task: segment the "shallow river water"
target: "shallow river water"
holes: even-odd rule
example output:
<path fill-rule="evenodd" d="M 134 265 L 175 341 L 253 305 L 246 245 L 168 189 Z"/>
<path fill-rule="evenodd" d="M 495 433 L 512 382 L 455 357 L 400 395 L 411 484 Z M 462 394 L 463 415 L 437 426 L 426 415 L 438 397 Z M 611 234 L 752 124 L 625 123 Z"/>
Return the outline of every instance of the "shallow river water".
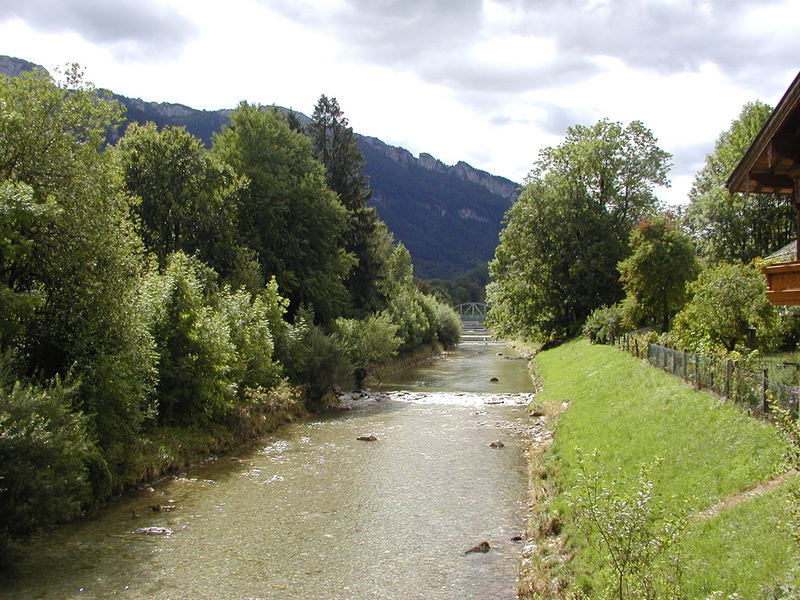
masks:
<path fill-rule="evenodd" d="M 525 440 L 528 420 L 525 402 L 531 386 L 524 360 L 513 360 L 513 351 L 498 345 L 466 341 L 454 354 L 396 374 L 371 396 L 350 401 L 348 408 L 285 427 L 244 455 L 224 458 L 154 486 L 154 491 L 114 503 L 89 520 L 59 528 L 30 542 L 16 578 L 0 582 L 0 598 L 82 599 L 93 598 L 168 599 L 442 600 L 513 599 L 518 556 L 522 542 L 511 540 L 522 532 L 526 514 Z M 491 544 L 489 553 L 464 553 L 484 540 Z M 160 536 L 136 532 L 147 527 L 165 528 Z M 373 434 L 378 441 L 366 442 L 355 438 Z M 505 445 L 497 450 L 488 445 L 497 439 Z M 157 505 L 175 508 L 154 512 L 149 507 Z"/>

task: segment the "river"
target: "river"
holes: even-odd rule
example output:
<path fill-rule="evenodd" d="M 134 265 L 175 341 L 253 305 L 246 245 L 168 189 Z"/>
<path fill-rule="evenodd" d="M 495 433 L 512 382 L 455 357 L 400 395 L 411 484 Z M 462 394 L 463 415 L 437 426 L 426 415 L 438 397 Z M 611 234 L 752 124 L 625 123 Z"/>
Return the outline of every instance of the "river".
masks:
<path fill-rule="evenodd" d="M 349 410 L 336 410 L 281 429 L 244 455 L 220 459 L 155 485 L 152 491 L 113 503 L 90 518 L 32 538 L 24 552 L 17 577 L 0 583 L 0 599 L 57 599 L 122 598 L 139 599 L 470 600 L 515 598 L 515 575 L 522 542 L 513 540 L 523 532 L 526 515 L 525 441 L 528 424 L 525 395 L 531 388 L 525 362 L 503 345 L 486 344 L 473 336 L 452 354 L 392 375 L 369 397 L 350 399 Z M 464 552 L 484 541 L 490 542 L 488 553 Z M 161 528 L 161 534 L 136 533 L 145 528 Z M 377 437 L 375 441 L 356 440 L 365 434 Z M 505 444 L 500 448 L 489 447 L 496 440 Z"/>

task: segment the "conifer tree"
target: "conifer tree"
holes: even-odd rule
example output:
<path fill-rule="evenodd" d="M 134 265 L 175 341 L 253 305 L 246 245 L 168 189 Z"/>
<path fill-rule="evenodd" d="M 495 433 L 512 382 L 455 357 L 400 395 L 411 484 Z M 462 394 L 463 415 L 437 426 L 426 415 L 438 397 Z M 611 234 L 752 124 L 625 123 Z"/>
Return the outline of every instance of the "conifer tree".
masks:
<path fill-rule="evenodd" d="M 338 194 L 341 202 L 347 210 L 349 218 L 348 228 L 344 238 L 344 249 L 355 256 L 358 262 L 346 281 L 346 285 L 351 295 L 355 316 L 385 308 L 385 299 L 381 293 L 379 283 L 391 246 L 386 240 L 385 228 L 373 207 L 368 206 L 371 195 L 368 179 L 363 173 L 364 162 L 353 132 L 336 99 L 322 95 L 315 108 L 311 122 L 307 127 L 316 156 L 326 168 L 326 176 L 329 187 Z"/>

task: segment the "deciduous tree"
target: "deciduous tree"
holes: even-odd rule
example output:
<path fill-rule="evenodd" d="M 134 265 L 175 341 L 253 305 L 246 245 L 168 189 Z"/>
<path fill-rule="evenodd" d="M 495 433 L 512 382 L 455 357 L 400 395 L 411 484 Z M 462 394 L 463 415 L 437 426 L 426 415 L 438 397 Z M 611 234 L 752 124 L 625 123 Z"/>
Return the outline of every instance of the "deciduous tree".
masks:
<path fill-rule="evenodd" d="M 347 226 L 347 211 L 326 183 L 324 167 L 312 156 L 310 141 L 300 133 L 291 130 L 284 117 L 277 112 L 243 102 L 231 115 L 230 122 L 213 140 L 213 153 L 249 180 L 239 215 L 239 224 L 243 243 L 256 251 L 266 281 L 274 275 L 282 294 L 291 299 L 289 311 L 293 316 L 301 305 L 312 305 L 318 322 L 327 323 L 344 313 L 350 300 L 343 282 L 353 265 L 353 259 L 341 247 Z"/>
<path fill-rule="evenodd" d="M 591 127 L 577 126 L 569 128 L 565 142 L 557 147 L 545 149 L 534 167 L 518 200 L 509 210 L 490 271 L 493 280 L 487 288 L 488 303 L 492 306 L 489 317 L 492 327 L 502 334 L 531 336 L 546 341 L 577 333 L 585 317 L 596 307 L 616 302 L 622 295 L 616 264 L 625 257 L 627 236 L 631 226 L 654 211 L 657 201 L 653 192 L 653 185 L 666 183 L 669 155 L 658 147 L 652 133 L 636 120 L 627 126 L 603 120 Z"/>
<path fill-rule="evenodd" d="M 695 278 L 699 269 L 689 236 L 680 230 L 675 222 L 662 215 L 643 221 L 631 231 L 629 241 L 630 255 L 617 265 L 626 295 L 625 307 L 629 310 L 629 316 L 636 325 L 652 325 L 666 332 L 672 317 L 683 305 L 687 298 L 687 283 Z"/>
<path fill-rule="evenodd" d="M 794 235 L 794 212 L 788 197 L 770 194 L 729 194 L 725 186 L 726 181 L 759 130 L 772 111 L 771 107 L 760 102 L 745 104 L 738 119 L 717 139 L 714 151 L 706 157 L 705 165 L 697 174 L 691 191 L 686 220 L 698 250 L 712 260 L 747 262 L 758 256 L 766 256 L 788 243 Z"/>

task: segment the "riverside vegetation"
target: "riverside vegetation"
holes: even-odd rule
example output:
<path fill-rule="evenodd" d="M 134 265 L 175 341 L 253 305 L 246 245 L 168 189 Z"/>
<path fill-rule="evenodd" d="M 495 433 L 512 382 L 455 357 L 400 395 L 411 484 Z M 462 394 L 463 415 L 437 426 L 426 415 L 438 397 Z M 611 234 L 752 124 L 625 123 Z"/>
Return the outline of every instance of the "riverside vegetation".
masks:
<path fill-rule="evenodd" d="M 765 194 L 728 194 L 725 181 L 772 110 L 755 101 L 722 133 L 695 179 L 687 206 L 666 207 L 657 200 L 655 186 L 665 184 L 670 158 L 643 123 L 601 122 L 570 127 L 562 144 L 542 151 L 506 221 L 494 259 L 489 263 L 488 323 L 495 332 L 533 348 L 549 348 L 535 358 L 541 390 L 531 412 L 555 427 L 553 447 L 540 443 L 531 449 L 531 482 L 534 511 L 520 589 L 524 598 L 798 598 L 798 546 L 791 541 L 800 521 L 800 480 L 786 474 L 785 454 L 796 468 L 797 420 L 775 407 L 775 424 L 751 420 L 737 407 L 724 405 L 707 393 L 697 392 L 613 348 L 592 346 L 588 340 L 566 342 L 583 332 L 593 342 L 604 342 L 631 330 L 643 330 L 649 341 L 751 365 L 756 372 L 769 364 L 770 377 L 788 385 L 800 385 L 797 372 L 764 360 L 776 351 L 794 351 L 800 341 L 800 310 L 796 307 L 773 307 L 768 303 L 759 269 L 765 257 L 790 241 L 794 232 L 793 209 L 787 197 Z M 752 486 L 771 491 L 741 502 L 733 500 Z"/>
<path fill-rule="evenodd" d="M 352 132 L 335 99 L 321 97 L 307 131 L 276 111 L 242 102 L 209 150 L 180 127 L 131 126 L 113 147 L 104 136 L 123 118 L 121 106 L 85 82 L 74 65 L 57 84 L 41 71 L 0 79 L 0 515 L 0 558 L 9 562 L 13 540 L 31 531 L 74 518 L 129 487 L 228 448 L 331 401 L 334 385 L 362 384 L 396 356 L 458 342 L 460 320 L 450 308 L 415 288 L 409 252 L 394 241 L 367 201 L 370 194 Z"/>
<path fill-rule="evenodd" d="M 583 338 L 537 354 L 535 360 L 537 380 L 542 387 L 535 400 L 542 412 L 557 414 L 565 400 L 569 407 L 558 415 L 553 444 L 534 465 L 533 489 L 549 488 L 535 511 L 530 528 L 535 535 L 521 575 L 521 588 L 526 597 L 598 598 L 707 598 L 716 592 L 720 598 L 789 598 L 798 584 L 800 549 L 793 541 L 787 491 L 799 483 L 797 474 L 763 494 L 744 495 L 739 502 L 724 503 L 740 491 L 752 489 L 786 471 L 789 454 L 784 440 L 772 425 L 748 417 L 739 407 L 687 387 L 678 380 L 613 347 L 592 345 Z"/>

